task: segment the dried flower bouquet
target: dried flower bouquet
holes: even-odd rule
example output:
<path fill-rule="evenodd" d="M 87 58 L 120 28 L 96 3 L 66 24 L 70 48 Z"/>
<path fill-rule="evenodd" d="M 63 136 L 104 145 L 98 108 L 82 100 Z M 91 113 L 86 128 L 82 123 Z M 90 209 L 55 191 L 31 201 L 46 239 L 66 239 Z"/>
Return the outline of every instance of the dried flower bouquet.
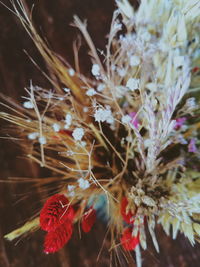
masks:
<path fill-rule="evenodd" d="M 20 0 L 13 7 L 13 11 L 20 20 L 45 60 L 51 75 L 46 75 L 52 86 L 51 90 L 43 89 L 30 83 L 24 103 L 14 114 L 0 113 L 0 117 L 14 124 L 20 137 L 24 140 L 24 148 L 28 157 L 44 168 L 51 170 L 53 178 L 43 178 L 43 184 L 47 185 L 55 180 L 61 182 L 58 190 L 45 203 L 39 215 L 20 228 L 6 235 L 7 239 L 12 240 L 26 233 L 40 228 L 46 231 L 44 249 L 45 253 L 54 253 L 63 247 L 72 236 L 74 223 L 80 223 L 84 233 L 91 231 L 100 211 L 104 213 L 104 218 L 111 233 L 111 249 L 121 246 L 126 251 L 135 250 L 137 266 L 141 266 L 140 248 L 147 249 L 146 233 L 149 232 L 156 250 L 159 251 L 159 241 L 156 237 L 156 225 L 161 224 L 166 234 L 175 239 L 179 231 L 185 235 L 193 246 L 200 238 L 200 176 L 199 172 L 200 152 L 199 148 L 200 140 L 199 100 L 200 80 L 200 47 L 199 43 L 200 33 L 200 2 L 196 0 L 143 0 L 136 11 L 127 0 L 116 0 L 117 8 L 113 15 L 107 45 L 104 51 L 98 51 L 88 33 L 86 23 L 74 16 L 74 26 L 79 29 L 89 46 L 92 65 L 90 77 L 86 77 L 80 73 L 78 57 L 78 47 L 74 46 L 75 56 L 75 69 L 50 50 L 47 44 L 34 28 L 31 15 Z"/>

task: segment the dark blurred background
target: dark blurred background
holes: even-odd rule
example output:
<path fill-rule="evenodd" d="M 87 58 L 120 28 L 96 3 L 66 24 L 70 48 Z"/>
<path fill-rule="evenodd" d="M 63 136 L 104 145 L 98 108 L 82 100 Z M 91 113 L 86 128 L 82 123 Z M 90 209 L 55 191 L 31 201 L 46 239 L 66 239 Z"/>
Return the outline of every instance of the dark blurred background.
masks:
<path fill-rule="evenodd" d="M 44 233 L 39 231 L 17 241 L 9 242 L 3 239 L 3 235 L 22 225 L 34 213 L 38 211 L 43 203 L 39 200 L 45 198 L 46 194 L 42 189 L 32 183 L 0 183 L 0 267 L 68 267 L 87 267 L 100 266 L 105 267 L 110 266 L 109 239 L 105 242 L 99 261 L 97 259 L 106 231 L 106 227 L 98 221 L 90 233 L 79 238 L 78 228 L 69 243 L 57 254 L 48 256 L 42 253 Z M 115 7 L 114 0 L 30 0 L 25 1 L 29 9 L 34 3 L 33 20 L 38 30 L 48 41 L 51 48 L 74 66 L 72 43 L 77 38 L 78 30 L 69 25 L 73 20 L 73 15 L 77 14 L 81 19 L 88 19 L 88 29 L 97 48 L 104 49 L 106 42 L 106 35 L 109 29 L 113 11 Z M 25 95 L 24 87 L 29 85 L 31 79 L 35 85 L 47 88 L 51 88 L 49 84 L 24 51 L 25 50 L 45 72 L 49 72 L 44 62 L 28 35 L 23 28 L 19 20 L 10 11 L 0 4 L 0 92 L 6 96 L 11 97 L 17 101 L 22 101 L 21 96 Z M 143 254 L 143 266 L 183 267 L 190 266 L 199 266 L 200 258 L 199 246 L 192 248 L 188 241 L 180 234 L 175 242 L 165 235 L 162 230 L 158 228 L 158 236 L 161 252 L 157 255 L 150 241 L 148 249 Z M 42 177 L 45 173 L 40 168 L 23 157 L 23 152 L 20 148 L 20 140 L 12 140 L 0 139 L 0 180 L 8 181 L 8 177 Z M 80 50 L 80 61 L 81 71 L 87 75 L 90 70 L 90 63 L 87 46 L 82 38 L 82 46 Z M 8 124 L 0 120 L 1 136 L 6 136 L 9 129 Z M 134 266 L 133 261 L 126 264 L 122 256 L 121 262 L 117 264 L 113 259 L 112 266 Z M 4 4 L 11 7 L 9 0 L 2 0 Z M 6 110 L 2 106 L 0 110 Z"/>

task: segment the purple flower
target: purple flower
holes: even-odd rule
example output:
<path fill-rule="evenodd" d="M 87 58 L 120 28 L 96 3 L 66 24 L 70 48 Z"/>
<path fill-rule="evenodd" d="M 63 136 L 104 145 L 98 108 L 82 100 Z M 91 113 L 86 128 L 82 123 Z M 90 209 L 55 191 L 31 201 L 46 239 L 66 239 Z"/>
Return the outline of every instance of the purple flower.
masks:
<path fill-rule="evenodd" d="M 129 117 L 130 115 L 131 119 L 130 123 L 133 125 L 134 125 L 135 128 L 138 128 L 139 126 L 139 120 L 137 118 L 137 113 L 135 112 L 131 112 L 130 114 L 129 112 Z"/>
<path fill-rule="evenodd" d="M 197 151 L 196 143 L 196 139 L 192 138 L 189 143 L 188 148 L 188 152 L 196 153 Z"/>
<path fill-rule="evenodd" d="M 185 117 L 181 117 L 176 119 L 175 127 L 173 127 L 177 130 L 179 130 L 185 122 L 187 118 Z"/>

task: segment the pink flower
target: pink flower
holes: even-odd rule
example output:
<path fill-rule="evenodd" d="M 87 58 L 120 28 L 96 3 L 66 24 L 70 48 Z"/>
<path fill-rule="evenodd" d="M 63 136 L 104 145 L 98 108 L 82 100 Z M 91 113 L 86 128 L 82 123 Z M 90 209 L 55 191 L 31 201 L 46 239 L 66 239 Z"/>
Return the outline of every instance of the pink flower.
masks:
<path fill-rule="evenodd" d="M 197 152 L 196 141 L 194 138 L 192 138 L 189 143 L 188 148 L 188 152 L 196 153 Z"/>
<path fill-rule="evenodd" d="M 134 128 L 138 128 L 139 126 L 139 120 L 137 118 L 137 113 L 136 112 L 132 112 L 128 115 L 132 118 L 131 119 L 130 123 L 136 127 Z"/>
<path fill-rule="evenodd" d="M 179 130 L 185 122 L 187 118 L 185 117 L 179 117 L 181 118 L 177 118 L 176 121 L 174 128 L 174 129 Z"/>

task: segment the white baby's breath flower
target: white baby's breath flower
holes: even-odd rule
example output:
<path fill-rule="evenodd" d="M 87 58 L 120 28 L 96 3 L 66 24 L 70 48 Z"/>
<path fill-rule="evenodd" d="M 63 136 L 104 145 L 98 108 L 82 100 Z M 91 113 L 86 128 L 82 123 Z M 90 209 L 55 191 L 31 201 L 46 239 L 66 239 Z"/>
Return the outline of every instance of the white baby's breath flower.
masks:
<path fill-rule="evenodd" d="M 28 109 L 33 109 L 34 107 L 33 103 L 30 101 L 25 101 L 23 104 L 24 107 Z"/>
<path fill-rule="evenodd" d="M 127 81 L 126 86 L 127 87 L 132 91 L 136 90 L 137 88 L 138 90 L 139 84 L 139 79 L 131 78 Z"/>
<path fill-rule="evenodd" d="M 117 68 L 117 73 L 118 71 L 119 76 L 124 77 L 125 77 L 126 73 L 126 70 L 123 68 Z"/>
<path fill-rule="evenodd" d="M 74 188 L 75 190 L 75 186 L 73 185 L 68 185 L 67 188 L 69 192 L 68 194 L 71 198 L 72 197 L 75 195 Z"/>
<path fill-rule="evenodd" d="M 68 88 L 63 88 L 63 90 L 67 93 L 71 92 L 70 91 L 70 89 Z"/>
<path fill-rule="evenodd" d="M 60 128 L 61 128 L 59 124 L 55 123 L 52 125 L 52 127 L 55 132 L 59 132 Z"/>
<path fill-rule="evenodd" d="M 33 140 L 35 140 L 39 135 L 39 133 L 38 132 L 35 132 L 28 134 L 28 139 Z"/>
<path fill-rule="evenodd" d="M 68 72 L 70 76 L 74 76 L 75 74 L 75 73 L 74 69 L 70 68 L 68 71 Z"/>
<path fill-rule="evenodd" d="M 67 113 L 65 117 L 65 124 L 64 128 L 67 129 L 71 126 L 72 121 L 72 117 L 70 113 Z"/>
<path fill-rule="evenodd" d="M 131 67 L 136 66 L 138 66 L 140 63 L 140 58 L 138 56 L 134 55 L 133 54 L 130 58 L 130 65 Z"/>
<path fill-rule="evenodd" d="M 97 91 L 100 92 L 101 92 L 105 89 L 105 85 L 102 83 L 100 83 L 97 87 Z"/>
<path fill-rule="evenodd" d="M 46 137 L 42 136 L 40 138 L 39 136 L 39 140 L 38 138 L 40 144 L 43 145 L 47 144 L 46 143 Z"/>
<path fill-rule="evenodd" d="M 94 76 L 99 76 L 100 74 L 100 68 L 98 64 L 93 64 L 92 69 L 91 71 Z"/>
<path fill-rule="evenodd" d="M 100 108 L 96 110 L 94 115 L 95 119 L 95 121 L 100 122 L 104 122 L 105 120 L 105 110 L 101 108 Z"/>
<path fill-rule="evenodd" d="M 84 131 L 83 128 L 75 128 L 72 134 L 73 138 L 77 141 L 81 141 L 81 139 L 82 139 L 84 135 Z"/>
<path fill-rule="evenodd" d="M 96 92 L 93 88 L 91 88 L 87 90 L 86 93 L 87 96 L 93 96 L 97 93 Z"/>
<path fill-rule="evenodd" d="M 83 178 L 80 178 L 78 179 L 79 187 L 84 190 L 90 187 L 90 183 L 88 182 L 89 181 Z"/>
<path fill-rule="evenodd" d="M 124 115 L 121 120 L 123 124 L 127 124 L 131 121 L 131 117 L 128 115 Z"/>
<path fill-rule="evenodd" d="M 112 124 L 114 120 L 112 113 L 110 109 L 106 109 L 100 108 L 98 110 L 97 108 L 94 115 L 95 121 L 100 122 L 106 122 Z"/>

